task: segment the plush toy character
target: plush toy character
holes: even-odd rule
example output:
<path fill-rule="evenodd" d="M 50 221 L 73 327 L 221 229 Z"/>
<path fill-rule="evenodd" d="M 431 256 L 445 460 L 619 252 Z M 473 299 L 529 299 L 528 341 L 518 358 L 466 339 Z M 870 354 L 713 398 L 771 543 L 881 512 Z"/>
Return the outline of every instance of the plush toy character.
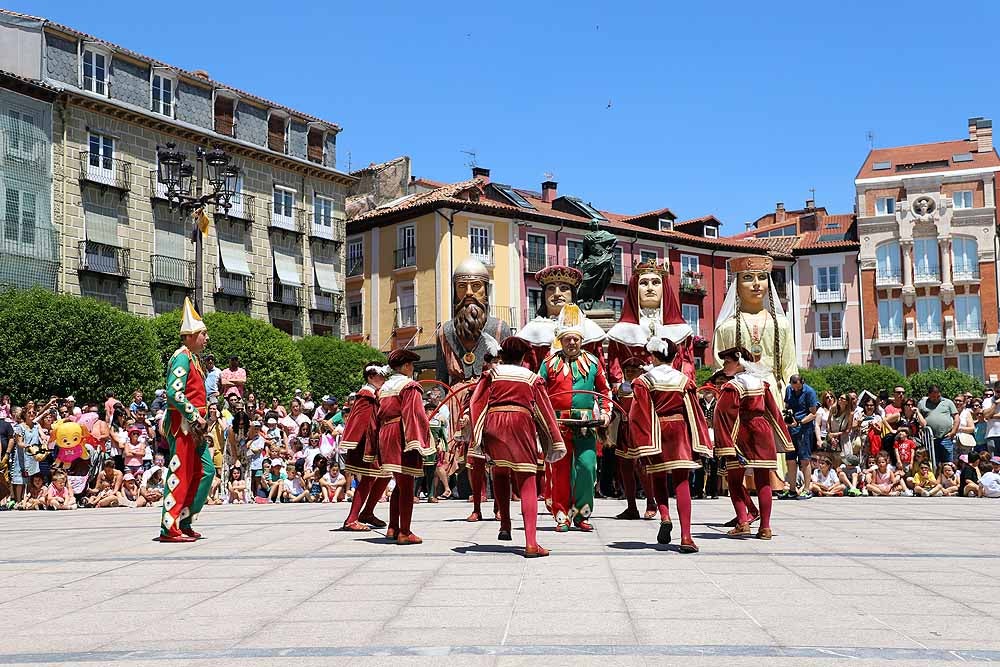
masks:
<path fill-rule="evenodd" d="M 54 444 L 57 451 L 56 458 L 56 464 L 61 467 L 66 466 L 78 459 L 89 459 L 89 453 L 85 445 L 89 442 L 95 444 L 93 439 L 89 432 L 80 424 L 70 421 L 59 420 L 52 427 L 49 440 Z"/>

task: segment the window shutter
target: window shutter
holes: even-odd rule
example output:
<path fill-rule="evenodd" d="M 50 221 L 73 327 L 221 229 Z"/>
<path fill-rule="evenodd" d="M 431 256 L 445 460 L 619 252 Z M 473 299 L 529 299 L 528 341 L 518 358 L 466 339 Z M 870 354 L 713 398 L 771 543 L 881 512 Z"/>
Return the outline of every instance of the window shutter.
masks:
<path fill-rule="evenodd" d="M 215 132 L 229 136 L 234 136 L 234 104 L 233 100 L 223 97 L 217 97 L 215 103 Z"/>
<path fill-rule="evenodd" d="M 285 152 L 285 119 L 274 115 L 271 115 L 268 121 L 268 146 L 270 150 L 283 153 Z"/>
<path fill-rule="evenodd" d="M 308 142 L 307 157 L 310 161 L 321 164 L 323 163 L 323 132 L 316 129 L 310 129 L 308 135 Z"/>

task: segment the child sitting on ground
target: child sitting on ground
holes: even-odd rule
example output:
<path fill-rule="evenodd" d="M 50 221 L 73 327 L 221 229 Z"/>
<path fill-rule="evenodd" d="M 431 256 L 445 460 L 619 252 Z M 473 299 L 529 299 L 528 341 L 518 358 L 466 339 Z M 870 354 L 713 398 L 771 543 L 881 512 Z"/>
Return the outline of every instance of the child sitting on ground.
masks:
<path fill-rule="evenodd" d="M 915 473 L 907 480 L 912 482 L 914 495 L 924 497 L 930 497 L 943 495 L 943 490 L 932 471 L 929 463 L 925 461 L 920 463 L 916 473 Z"/>
<path fill-rule="evenodd" d="M 812 480 L 808 488 L 813 494 L 823 496 L 844 496 L 845 486 L 841 483 L 837 474 L 832 468 L 832 460 L 827 456 L 821 455 L 819 468 L 813 471 Z"/>
<path fill-rule="evenodd" d="M 68 485 L 68 479 L 66 473 L 60 470 L 52 472 L 52 481 L 47 490 L 46 499 L 46 507 L 53 510 L 69 510 L 77 508 L 76 500 L 71 489 Z"/>

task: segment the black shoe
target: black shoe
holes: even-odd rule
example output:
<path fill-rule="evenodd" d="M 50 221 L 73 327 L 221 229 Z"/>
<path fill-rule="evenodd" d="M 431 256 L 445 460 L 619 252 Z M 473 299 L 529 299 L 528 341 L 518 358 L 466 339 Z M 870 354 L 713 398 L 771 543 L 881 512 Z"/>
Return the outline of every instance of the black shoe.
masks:
<path fill-rule="evenodd" d="M 500 530 L 497 539 L 500 541 L 511 541 L 512 539 L 511 532 L 507 530 Z"/>
<path fill-rule="evenodd" d="M 657 543 L 666 545 L 671 542 L 672 521 L 661 521 L 657 537 Z"/>

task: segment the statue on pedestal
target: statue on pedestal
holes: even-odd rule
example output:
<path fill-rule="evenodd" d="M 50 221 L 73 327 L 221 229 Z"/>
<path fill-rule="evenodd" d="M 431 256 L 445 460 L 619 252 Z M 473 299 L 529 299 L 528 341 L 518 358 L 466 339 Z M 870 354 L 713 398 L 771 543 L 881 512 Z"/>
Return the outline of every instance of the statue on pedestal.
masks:
<path fill-rule="evenodd" d="M 587 311 L 595 309 L 595 305 L 608 309 L 608 305 L 601 300 L 614 275 L 614 249 L 617 244 L 617 239 L 612 233 L 600 229 L 598 219 L 592 219 L 590 226 L 591 231 L 583 237 L 583 251 L 574 265 L 581 271 L 583 277 L 578 290 L 577 297 L 580 306 Z"/>

